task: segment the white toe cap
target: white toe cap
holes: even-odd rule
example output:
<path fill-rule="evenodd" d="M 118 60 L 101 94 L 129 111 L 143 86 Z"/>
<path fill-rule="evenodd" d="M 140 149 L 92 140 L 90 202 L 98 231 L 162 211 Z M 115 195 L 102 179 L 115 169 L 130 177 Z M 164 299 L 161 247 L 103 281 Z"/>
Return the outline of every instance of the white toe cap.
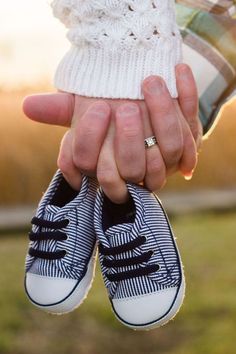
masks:
<path fill-rule="evenodd" d="M 55 278 L 43 276 L 31 273 L 27 273 L 25 283 L 26 290 L 28 294 L 32 301 L 42 306 L 49 306 L 57 303 L 64 300 L 72 291 L 76 285 L 78 281 L 71 279 Z"/>
<path fill-rule="evenodd" d="M 158 323 L 159 320 L 161 325 L 163 320 L 167 317 L 170 312 L 174 312 L 172 316 L 169 319 L 175 315 L 179 308 L 182 302 L 182 296 L 177 296 L 178 288 L 176 287 L 166 289 L 162 290 L 155 293 L 150 294 L 142 295 L 138 297 L 132 297 L 124 299 L 113 299 L 112 301 L 113 307 L 116 313 L 122 322 L 132 326 L 147 326 L 153 322 Z"/>

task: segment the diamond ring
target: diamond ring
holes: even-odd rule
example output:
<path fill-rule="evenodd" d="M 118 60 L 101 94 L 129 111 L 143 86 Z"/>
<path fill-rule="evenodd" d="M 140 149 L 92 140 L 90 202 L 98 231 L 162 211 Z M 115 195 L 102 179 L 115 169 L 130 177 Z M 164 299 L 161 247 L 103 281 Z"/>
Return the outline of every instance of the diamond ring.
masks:
<path fill-rule="evenodd" d="M 153 147 L 151 146 L 157 145 L 157 140 L 155 136 L 150 136 L 152 137 L 149 137 L 144 140 L 145 144 L 145 148 L 148 148 L 146 149 Z"/>

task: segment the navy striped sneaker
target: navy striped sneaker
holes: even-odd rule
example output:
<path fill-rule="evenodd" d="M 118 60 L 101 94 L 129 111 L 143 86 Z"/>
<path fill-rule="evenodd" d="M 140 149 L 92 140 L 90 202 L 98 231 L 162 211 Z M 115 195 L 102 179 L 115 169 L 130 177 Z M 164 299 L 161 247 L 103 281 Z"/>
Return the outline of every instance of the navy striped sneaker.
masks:
<path fill-rule="evenodd" d="M 30 300 L 38 307 L 48 312 L 57 314 L 70 312 L 80 304 L 86 296 L 90 288 L 94 273 L 96 253 L 96 238 L 93 223 L 94 202 L 96 197 L 97 185 L 95 181 L 84 176 L 82 180 L 82 185 L 79 193 L 73 190 L 64 179 L 61 172 L 58 170 L 51 182 L 39 205 L 36 215 L 32 220 L 32 230 L 29 235 L 30 241 L 26 262 L 25 290 Z"/>
<path fill-rule="evenodd" d="M 180 258 L 169 222 L 160 202 L 154 194 L 139 186 L 127 184 L 133 205 L 133 221 L 131 212 L 125 216 L 126 220 L 122 223 L 114 223 L 114 219 L 109 225 L 111 217 L 110 209 L 106 205 L 106 198 L 101 190 L 98 191 L 95 205 L 94 220 L 95 229 L 99 243 L 99 257 L 104 280 L 115 315 L 122 323 L 134 329 L 149 329 L 163 325 L 176 315 L 183 301 L 185 289 L 185 282 Z"/>

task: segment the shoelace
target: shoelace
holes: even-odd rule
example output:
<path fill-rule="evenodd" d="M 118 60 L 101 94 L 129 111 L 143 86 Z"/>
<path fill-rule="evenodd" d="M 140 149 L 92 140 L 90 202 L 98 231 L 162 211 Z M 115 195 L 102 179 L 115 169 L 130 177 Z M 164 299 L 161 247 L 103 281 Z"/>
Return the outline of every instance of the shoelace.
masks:
<path fill-rule="evenodd" d="M 42 218 L 33 217 L 32 221 L 31 219 L 31 224 L 41 227 L 50 228 L 48 229 L 52 229 L 55 231 L 49 231 L 41 232 L 43 231 L 35 232 L 31 231 L 29 234 L 29 239 L 32 241 L 36 241 L 38 242 L 48 240 L 62 241 L 67 239 L 67 234 L 58 230 L 65 227 L 69 224 L 69 219 L 65 219 L 60 221 L 51 221 L 45 220 Z M 66 254 L 66 251 L 64 250 L 57 251 L 53 252 L 43 251 L 38 250 L 31 247 L 29 250 L 29 255 L 39 258 L 50 260 L 59 259 L 63 258 Z"/>
<path fill-rule="evenodd" d="M 152 273 L 159 270 L 159 265 L 155 264 L 151 265 L 146 265 L 145 267 L 141 267 L 128 271 L 118 272 L 114 274 L 110 274 L 106 273 L 108 280 L 112 282 L 124 280 L 145 275 Z M 113 247 L 105 247 L 100 244 L 99 247 L 100 253 L 105 256 L 114 256 L 121 253 L 125 252 L 130 251 L 140 246 L 146 242 L 146 238 L 144 236 L 140 236 L 135 239 L 122 245 L 117 246 Z M 151 257 L 154 251 L 149 251 L 140 255 L 129 258 L 115 260 L 111 260 L 104 258 L 103 262 L 103 266 L 110 268 L 116 268 L 128 266 L 137 265 L 148 261 Z"/>

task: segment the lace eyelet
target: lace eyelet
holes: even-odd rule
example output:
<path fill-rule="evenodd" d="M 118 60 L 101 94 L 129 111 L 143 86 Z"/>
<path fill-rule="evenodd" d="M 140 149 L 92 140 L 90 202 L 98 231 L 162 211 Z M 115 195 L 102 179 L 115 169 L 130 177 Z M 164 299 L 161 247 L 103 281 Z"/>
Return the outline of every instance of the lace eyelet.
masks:
<path fill-rule="evenodd" d="M 65 250 L 62 251 L 63 253 L 62 259 L 63 258 L 67 255 L 67 251 Z"/>
<path fill-rule="evenodd" d="M 67 234 L 65 238 L 63 241 L 68 241 L 69 237 Z"/>
<path fill-rule="evenodd" d="M 155 271 L 160 271 L 161 270 L 161 266 L 158 264 L 154 264 L 159 268 Z"/>
<path fill-rule="evenodd" d="M 67 225 L 65 227 L 69 226 L 71 222 L 72 221 L 68 218 L 63 219 L 67 222 Z"/>
<path fill-rule="evenodd" d="M 139 237 L 143 239 L 144 240 L 145 240 L 143 243 L 143 244 L 146 243 L 147 239 L 148 238 L 144 235 L 140 235 Z"/>

